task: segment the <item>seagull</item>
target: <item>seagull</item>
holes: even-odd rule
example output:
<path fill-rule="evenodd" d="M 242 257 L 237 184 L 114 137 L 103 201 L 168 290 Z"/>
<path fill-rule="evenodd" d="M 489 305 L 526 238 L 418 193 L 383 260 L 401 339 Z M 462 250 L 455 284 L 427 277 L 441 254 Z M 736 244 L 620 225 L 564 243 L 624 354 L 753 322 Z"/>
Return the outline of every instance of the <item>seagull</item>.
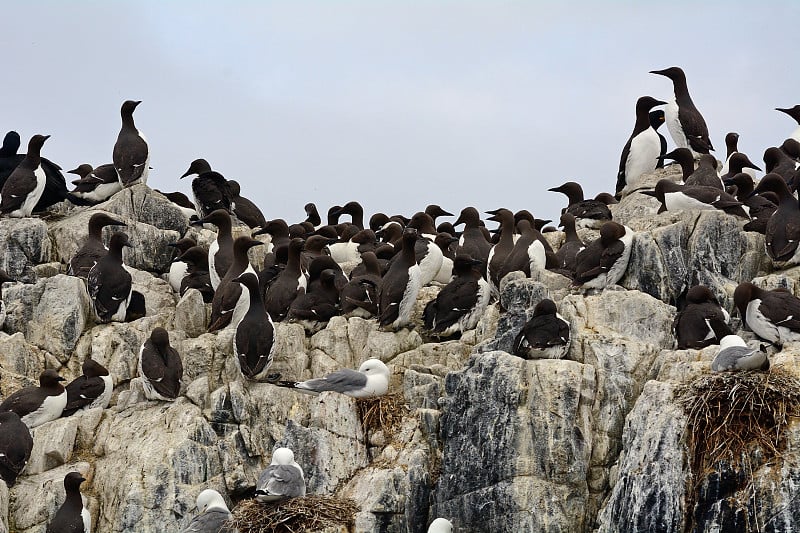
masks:
<path fill-rule="evenodd" d="M 332 391 L 356 398 L 376 397 L 385 395 L 388 391 L 388 385 L 390 370 L 384 363 L 377 359 L 369 359 L 361 364 L 357 372 L 350 369 L 342 369 L 329 374 L 322 378 L 310 379 L 302 382 L 280 381 L 276 384 L 282 387 L 293 388 L 305 393 L 316 394 L 326 391 Z"/>
<path fill-rule="evenodd" d="M 273 502 L 286 499 L 305 496 L 306 488 L 303 471 L 299 464 L 295 462 L 293 452 L 290 448 L 280 447 L 273 452 L 271 463 L 262 473 L 259 478 L 255 494 L 258 501 L 265 502 Z"/>

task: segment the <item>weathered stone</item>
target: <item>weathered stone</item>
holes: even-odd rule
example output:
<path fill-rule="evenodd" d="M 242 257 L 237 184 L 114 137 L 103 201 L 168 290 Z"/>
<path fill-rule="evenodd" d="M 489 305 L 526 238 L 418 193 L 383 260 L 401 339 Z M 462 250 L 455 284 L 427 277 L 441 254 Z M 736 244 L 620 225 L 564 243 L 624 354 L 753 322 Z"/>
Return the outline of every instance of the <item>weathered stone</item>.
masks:
<path fill-rule="evenodd" d="M 444 445 L 442 472 L 435 493 L 434 515 L 455 517 L 457 527 L 475 531 L 537 531 L 568 524 L 580 531 L 586 522 L 585 508 L 588 497 L 587 475 L 592 444 L 591 410 L 595 392 L 594 368 L 571 361 L 544 360 L 526 361 L 502 352 L 489 352 L 472 357 L 465 371 L 449 374 L 446 383 L 447 396 L 441 422 Z"/>
<path fill-rule="evenodd" d="M 43 279 L 32 285 L 16 284 L 6 287 L 3 296 L 7 312 L 5 327 L 8 332 L 23 332 L 27 342 L 38 346 L 65 361 L 75 348 L 79 338 L 89 323 L 92 311 L 91 305 L 84 282 L 79 278 L 63 275 L 59 275 Z"/>
<path fill-rule="evenodd" d="M 32 435 L 34 439 L 34 446 L 25 471 L 27 475 L 37 474 L 67 463 L 72 457 L 79 423 L 77 418 L 71 417 L 57 419 L 32 429 Z"/>
<path fill-rule="evenodd" d="M 38 377 L 45 368 L 45 357 L 41 350 L 26 342 L 24 336 L 20 331 L 11 335 L 0 334 L 0 370 L 4 373 L 13 373 L 33 381 L 38 381 Z M 4 395 L 3 376 L 0 376 L 0 396 Z"/>
<path fill-rule="evenodd" d="M 195 289 L 189 289 L 178 302 L 175 308 L 174 326 L 176 330 L 184 331 L 188 337 L 197 337 L 206 332 L 208 319 L 207 321 L 210 310 L 203 301 L 203 297 L 199 291 Z"/>
<path fill-rule="evenodd" d="M 23 532 L 32 531 L 43 532 L 64 500 L 64 494 L 63 481 L 66 474 L 72 471 L 79 471 L 91 484 L 93 467 L 87 462 L 79 462 L 58 467 L 35 475 L 18 478 L 17 483 L 10 491 L 9 524 L 11 531 L 19 531 Z M 97 519 L 96 505 L 92 518 L 94 525 Z M 86 485 L 81 487 L 86 490 Z"/>
<path fill-rule="evenodd" d="M 40 218 L 3 218 L 0 222 L 0 267 L 13 279 L 30 283 L 36 281 L 34 266 L 38 264 L 50 261 L 52 245 L 47 233 L 47 224 Z"/>
<path fill-rule="evenodd" d="M 101 210 L 116 214 L 126 219 L 135 221 L 152 226 L 158 229 L 173 231 L 181 235 L 185 234 L 189 226 L 188 219 L 178 207 L 161 194 L 151 189 L 147 185 L 139 184 L 125 189 L 114 195 L 105 202 L 93 207 L 92 210 Z"/>
<path fill-rule="evenodd" d="M 626 419 L 622 453 L 619 460 L 618 479 L 612 479 L 613 489 L 609 498 L 599 515 L 598 522 L 600 532 L 652 531 L 665 533 L 683 530 L 685 488 L 689 479 L 682 441 L 685 424 L 685 416 L 681 408 L 672 401 L 673 387 L 668 384 L 652 381 L 646 384 L 635 406 Z"/>

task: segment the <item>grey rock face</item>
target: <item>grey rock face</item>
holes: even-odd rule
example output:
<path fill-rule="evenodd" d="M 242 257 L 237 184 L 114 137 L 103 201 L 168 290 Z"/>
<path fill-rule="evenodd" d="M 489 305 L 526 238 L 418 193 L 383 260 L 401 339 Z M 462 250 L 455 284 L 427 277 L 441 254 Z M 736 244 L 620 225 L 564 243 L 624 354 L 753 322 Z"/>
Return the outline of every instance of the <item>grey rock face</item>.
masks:
<path fill-rule="evenodd" d="M 45 263 L 50 260 L 52 245 L 47 233 L 47 225 L 43 220 L 36 218 L 3 218 L 0 222 L 0 267 L 4 270 L 14 279 L 27 282 L 32 282 L 36 280 L 34 266 L 40 263 Z"/>
<path fill-rule="evenodd" d="M 577 530 L 584 528 L 586 504 L 588 498 L 587 471 L 592 445 L 591 410 L 596 388 L 593 367 L 570 361 L 544 360 L 526 361 L 502 352 L 488 352 L 471 358 L 466 370 L 449 374 L 446 381 L 447 401 L 442 417 L 443 467 L 435 494 L 434 515 L 455 517 L 455 524 L 470 531 L 543 531 L 561 524 L 571 524 Z"/>
<path fill-rule="evenodd" d="M 91 305 L 85 285 L 81 279 L 64 275 L 59 275 L 41 280 L 34 284 L 14 284 L 7 286 L 3 295 L 7 312 L 5 327 L 6 331 L 24 333 L 26 341 L 37 346 L 64 360 L 68 357 L 75 348 L 79 338 L 89 323 L 91 315 Z"/>

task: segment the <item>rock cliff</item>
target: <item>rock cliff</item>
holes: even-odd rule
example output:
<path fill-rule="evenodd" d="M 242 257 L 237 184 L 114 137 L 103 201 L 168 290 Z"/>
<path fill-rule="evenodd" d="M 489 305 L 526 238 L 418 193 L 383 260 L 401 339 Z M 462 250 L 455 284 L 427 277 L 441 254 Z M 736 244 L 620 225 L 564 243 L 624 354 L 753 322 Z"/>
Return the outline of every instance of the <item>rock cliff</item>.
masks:
<path fill-rule="evenodd" d="M 615 218 L 636 230 L 630 266 L 620 285 L 595 294 L 575 292 L 564 277 L 546 272 L 527 278 L 512 272 L 501 285 L 502 314 L 494 304 L 475 330 L 452 342 L 428 342 L 416 328 L 390 333 L 379 330 L 374 320 L 335 317 L 325 329 L 309 337 L 298 324 L 278 324 L 274 371 L 288 378 L 309 378 L 377 356 L 392 368 L 390 391 L 403 399 L 402 419 L 393 432 L 364 431 L 355 400 L 329 392 L 316 397 L 241 378 L 232 359 L 232 332 L 204 333 L 209 310 L 195 290 L 178 299 L 158 274 L 168 269 L 170 243 L 188 233 L 207 243 L 213 234 L 189 226 L 181 211 L 145 186 L 134 186 L 95 208 L 123 217 L 135 248 L 125 258 L 133 273 L 134 288 L 145 295 L 148 316 L 129 323 L 95 324 L 83 281 L 64 275 L 64 265 L 85 233 L 88 209 L 71 209 L 49 219 L 0 220 L 0 266 L 24 283 L 6 284 L 3 293 L 7 314 L 0 339 L 0 399 L 35 380 L 44 368 L 54 368 L 69 380 L 80 374 L 81 363 L 89 356 L 110 369 L 116 389 L 109 408 L 87 411 L 36 427 L 31 462 L 10 491 L 0 480 L 0 532 L 42 533 L 63 498 L 61 484 L 65 471 L 79 470 L 98 532 L 178 531 L 193 517 L 195 496 L 204 488 L 216 488 L 231 504 L 250 495 L 275 446 L 290 446 L 305 471 L 309 492 L 353 498 L 360 506 L 353 532 L 423 532 L 434 517 L 448 517 L 460 532 L 595 531 L 679 531 L 687 527 L 687 515 L 702 516 L 697 532 L 733 524 L 734 508 L 754 518 L 764 531 L 785 531 L 800 520 L 798 499 L 800 426 L 790 423 L 786 450 L 779 461 L 761 465 L 740 488 L 725 492 L 710 474 L 699 509 L 686 510 L 686 495 L 692 474 L 687 457 L 684 413 L 674 398 L 674 387 L 708 371 L 715 349 L 674 351 L 671 329 L 676 303 L 691 284 L 706 283 L 730 312 L 735 284 L 757 278 L 760 285 L 796 288 L 800 269 L 772 273 L 761 235 L 742 231 L 743 222 L 721 212 L 656 213 L 657 201 L 635 193 L 613 207 Z M 173 403 L 145 401 L 136 368 L 139 347 L 155 326 L 165 327 L 184 362 L 183 394 Z M 570 351 L 563 360 L 524 360 L 509 354 L 514 337 L 540 300 L 553 298 L 572 329 Z M 772 363 L 800 375 L 795 346 L 785 345 Z M 416 311 L 417 323 L 424 304 L 439 290 L 432 286 L 421 291 Z M 563 234 L 548 234 L 556 246 Z"/>

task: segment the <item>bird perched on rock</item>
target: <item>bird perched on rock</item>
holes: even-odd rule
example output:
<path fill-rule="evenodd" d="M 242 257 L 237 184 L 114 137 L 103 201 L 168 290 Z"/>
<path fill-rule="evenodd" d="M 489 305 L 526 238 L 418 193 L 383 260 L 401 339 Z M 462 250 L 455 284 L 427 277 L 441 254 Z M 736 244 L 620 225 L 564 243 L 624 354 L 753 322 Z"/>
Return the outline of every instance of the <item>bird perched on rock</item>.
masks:
<path fill-rule="evenodd" d="M 533 315 L 525 324 L 514 340 L 513 349 L 514 354 L 525 359 L 562 359 L 569 350 L 570 338 L 570 325 L 558 312 L 555 303 L 549 299 L 544 299 L 535 306 Z"/>
<path fill-rule="evenodd" d="M 378 314 L 377 297 L 377 291 L 381 281 L 381 274 L 378 260 L 373 252 L 364 252 L 362 256 L 362 263 L 365 268 L 364 273 L 351 278 L 349 282 L 343 287 L 340 294 L 342 315 L 346 317 L 357 316 L 364 318 L 370 318 Z"/>
<path fill-rule="evenodd" d="M 341 369 L 329 374 L 322 378 L 309 379 L 301 382 L 279 381 L 277 385 L 283 387 L 292 388 L 304 393 L 317 394 L 327 391 L 332 391 L 356 398 L 363 398 L 383 396 L 387 393 L 390 374 L 389 368 L 378 359 L 369 359 L 360 365 L 358 371 L 347 369 Z"/>
<path fill-rule="evenodd" d="M 80 179 L 71 182 L 76 188 L 70 193 L 75 197 L 79 198 L 91 204 L 97 204 L 105 201 L 122 189 L 117 172 L 113 164 L 104 164 L 92 169 L 91 165 L 83 164 L 78 167 L 66 172 L 80 176 Z"/>
<path fill-rule="evenodd" d="M 734 292 L 734 302 L 744 323 L 755 333 L 760 337 L 770 342 L 781 345 L 787 342 L 800 340 L 800 300 L 786 289 L 764 290 L 750 282 L 743 282 L 737 286 Z"/>
<path fill-rule="evenodd" d="M 210 246 L 208 250 L 208 264 L 211 283 L 214 290 L 218 288 L 221 280 L 226 274 L 233 262 L 233 248 L 232 223 L 230 213 L 223 209 L 216 209 L 204 217 L 191 223 L 194 225 L 201 226 L 207 223 L 217 226 L 218 231 L 216 239 Z"/>
<path fill-rule="evenodd" d="M 765 352 L 758 349 L 751 349 L 743 339 L 737 335 L 729 334 L 720 339 L 720 347 L 711 364 L 711 370 L 715 372 L 750 370 L 769 370 L 769 361 Z"/>
<path fill-rule="evenodd" d="M 462 210 L 457 219 L 453 224 L 457 226 L 461 224 L 465 225 L 464 230 L 459 238 L 458 245 L 455 251 L 455 255 L 467 255 L 488 265 L 488 258 L 492 245 L 484 236 L 481 226 L 480 213 L 473 207 L 467 207 Z"/>
<path fill-rule="evenodd" d="M 595 229 L 599 228 L 607 221 L 612 219 L 612 214 L 606 203 L 593 199 L 585 200 L 583 190 L 580 184 L 576 182 L 566 182 L 560 186 L 547 190 L 553 192 L 560 192 L 568 197 L 568 205 L 562 212 L 570 213 L 575 217 L 577 227 L 593 228 Z M 655 162 L 653 162 L 653 169 L 655 166 Z"/>
<path fill-rule="evenodd" d="M 735 132 L 730 132 L 725 136 L 726 148 L 726 159 L 719 172 L 720 178 L 725 179 L 726 175 L 732 175 L 744 171 L 754 179 L 756 175 L 755 171 L 760 169 L 751 162 L 747 156 L 738 150 L 738 146 L 739 134 Z M 736 154 L 740 154 L 740 160 L 743 163 L 741 168 L 731 171 L 731 160 Z"/>
<path fill-rule="evenodd" d="M 11 411 L 0 412 L 0 476 L 9 488 L 13 487 L 17 478 L 25 467 L 29 459 L 33 446 L 33 439 L 29 429 L 15 412 Z"/>
<path fill-rule="evenodd" d="M 287 316 L 288 321 L 302 324 L 307 333 L 312 334 L 324 329 L 330 319 L 339 314 L 340 307 L 339 300 L 339 290 L 336 286 L 337 271 L 333 269 L 323 269 L 313 287 L 309 286 L 307 292 L 298 295 L 291 304 Z"/>
<path fill-rule="evenodd" d="M 215 291 L 212 303 L 212 309 L 208 331 L 213 332 L 228 327 L 235 327 L 244 316 L 250 304 L 249 292 L 247 286 L 231 281 L 244 273 L 249 272 L 255 275 L 255 271 L 249 261 L 248 252 L 253 247 L 265 244 L 248 236 L 238 236 L 234 242 L 234 259 L 231 266 Z"/>
<path fill-rule="evenodd" d="M 236 533 L 237 530 L 229 528 L 225 524 L 230 520 L 232 516 L 223 498 L 216 490 L 210 489 L 204 489 L 197 497 L 196 502 L 196 506 L 200 514 L 194 517 L 190 523 L 180 533 Z"/>
<path fill-rule="evenodd" d="M 491 290 L 486 280 L 482 277 L 480 267 L 483 263 L 466 255 L 459 255 L 454 259 L 454 279 L 443 288 L 436 297 L 427 304 L 423 313 L 423 319 L 426 327 L 435 337 L 449 337 L 475 328 L 487 309 L 491 296 Z"/>
<path fill-rule="evenodd" d="M 33 428 L 60 417 L 67 402 L 67 392 L 60 382 L 65 380 L 55 370 L 47 369 L 39 375 L 39 386 L 26 387 L 11 394 L 0 405 L 0 413 L 10 411 L 15 412 L 26 426 Z"/>
<path fill-rule="evenodd" d="M 552 251 L 539 232 L 531 224 L 528 220 L 521 220 L 517 226 L 519 235 L 511 251 L 506 257 L 501 266 L 498 275 L 500 280 L 510 272 L 521 271 L 528 277 L 545 269 L 547 262 L 547 253 Z"/>
<path fill-rule="evenodd" d="M 238 182 L 233 180 L 228 180 L 228 189 L 230 194 L 232 207 L 233 212 L 238 219 L 252 229 L 265 227 L 267 222 L 262 212 L 252 201 L 245 197 L 241 196 L 241 188 Z"/>
<path fill-rule="evenodd" d="M 675 98 L 668 103 L 665 112 L 666 124 L 677 147 L 690 148 L 696 155 L 709 153 L 713 148 L 708 132 L 708 128 L 704 119 L 693 102 L 689 94 L 684 71 L 678 67 L 671 67 L 666 69 L 650 71 L 650 73 L 661 75 L 670 79 L 673 83 Z"/>
<path fill-rule="evenodd" d="M 258 381 L 267 377 L 267 373 L 272 363 L 275 344 L 275 330 L 272 320 L 265 310 L 258 286 L 258 280 L 255 274 L 251 272 L 245 272 L 238 277 L 230 280 L 234 283 L 240 284 L 246 287 L 248 296 L 249 306 L 243 317 L 235 326 L 235 333 L 233 339 L 233 347 L 236 364 L 240 371 L 246 378 Z"/>
<path fill-rule="evenodd" d="M 138 373 L 141 378 L 145 397 L 150 400 L 174 401 L 179 394 L 183 370 L 183 366 L 180 356 L 176 350 L 170 346 L 168 331 L 161 327 L 155 327 L 151 333 L 149 339 L 144 342 L 139 353 Z"/>
<path fill-rule="evenodd" d="M 417 262 L 415 252 L 415 245 L 417 238 L 417 231 L 412 228 L 406 228 L 403 233 L 403 247 L 400 253 L 394 260 L 381 281 L 378 291 L 379 326 L 383 328 L 390 328 L 396 330 L 409 324 L 417 296 L 422 286 L 422 274 L 421 269 Z"/>
<path fill-rule="evenodd" d="M 790 264 L 800 264 L 800 250 L 797 249 L 800 242 L 800 206 L 783 179 L 778 174 L 767 174 L 759 183 L 753 192 L 758 193 L 769 191 L 777 194 L 779 201 L 778 207 L 767 222 L 765 230 L 765 247 L 767 255 L 775 262 Z"/>
<path fill-rule="evenodd" d="M 664 111 L 659 109 L 649 112 L 649 118 L 651 127 L 656 131 L 660 141 L 660 148 L 659 159 L 656 165 L 656 168 L 663 168 L 663 160 L 660 158 L 667 152 L 667 143 L 666 138 L 657 130 L 665 123 L 665 115 Z"/>
<path fill-rule="evenodd" d="M 257 484 L 255 493 L 257 501 L 266 502 L 273 502 L 286 499 L 305 496 L 306 492 L 306 487 L 303 470 L 295 460 L 293 451 L 288 448 L 282 447 L 274 450 L 270 465 L 260 475 Z"/>
<path fill-rule="evenodd" d="M 69 416 L 80 410 L 90 409 L 95 407 L 106 408 L 110 402 L 113 391 L 113 380 L 106 368 L 91 358 L 87 358 L 82 365 L 83 374 L 68 384 L 66 388 L 67 396 L 67 402 L 61 416 Z"/>
<path fill-rule="evenodd" d="M 29 140 L 28 151 L 24 158 L 8 177 L 0 190 L 0 214 L 11 217 L 30 217 L 35 207 L 43 194 L 47 180 L 40 154 L 42 146 L 49 136 L 35 135 Z"/>
<path fill-rule="evenodd" d="M 95 310 L 98 321 L 102 323 L 114 321 L 125 321 L 128 305 L 131 299 L 132 287 L 132 277 L 123 264 L 123 248 L 131 246 L 128 241 L 128 236 L 122 232 L 116 232 L 110 239 L 108 252 L 90 269 L 87 278 L 87 288 Z"/>
<path fill-rule="evenodd" d="M 616 284 L 622 277 L 626 271 L 629 260 L 634 232 L 630 228 L 609 220 L 600 228 L 600 237 L 587 245 L 585 249 L 578 253 L 576 257 L 576 271 L 573 285 L 586 289 L 601 289 Z"/>
<path fill-rule="evenodd" d="M 308 281 L 305 273 L 301 268 L 301 254 L 304 244 L 303 238 L 294 238 L 289 244 L 288 257 L 286 265 L 268 285 L 263 297 L 265 308 L 274 321 L 280 322 L 286 317 L 293 301 L 301 294 L 305 293 Z"/>
<path fill-rule="evenodd" d="M 65 500 L 50 523 L 47 528 L 46 533 L 91 533 L 91 516 L 83 501 L 83 497 L 80 491 L 80 484 L 87 480 L 78 472 L 74 471 L 65 475 L 64 482 L 64 486 L 66 494 Z"/>
<path fill-rule="evenodd" d="M 102 241 L 102 230 L 105 226 L 112 225 L 127 226 L 124 222 L 103 212 L 93 213 L 88 222 L 88 235 L 82 246 L 78 250 L 69 262 L 67 273 L 70 275 L 80 277 L 86 279 L 91 270 L 101 258 L 108 254 L 108 250 Z"/>
<path fill-rule="evenodd" d="M 720 173 L 720 178 L 724 182 L 728 179 L 739 173 L 744 172 L 754 179 L 756 171 L 762 170 L 756 165 L 744 154 L 740 152 L 736 152 L 732 154 L 727 163 L 727 173 L 724 168 Z"/>
<path fill-rule="evenodd" d="M 180 293 L 180 289 L 183 278 L 188 274 L 188 263 L 178 258 L 190 248 L 198 244 L 192 237 L 184 237 L 173 243 L 167 245 L 176 249 L 176 256 L 170 264 L 170 268 L 168 274 L 167 279 L 174 292 Z"/>
<path fill-rule="evenodd" d="M 684 185 L 689 186 L 705 186 L 715 188 L 721 190 L 725 189 L 717 171 L 717 162 L 715 156 L 708 154 L 704 154 L 699 157 L 698 165 L 694 172 L 684 180 Z"/>
<path fill-rule="evenodd" d="M 198 217 L 202 219 L 209 216 L 213 212 L 220 209 L 230 213 L 233 199 L 233 195 L 228 181 L 219 173 L 212 170 L 210 164 L 204 159 L 196 159 L 190 165 L 188 169 L 180 178 L 196 175 L 191 185 L 194 198 L 194 202 Z"/>
<path fill-rule="evenodd" d="M 709 288 L 703 285 L 695 285 L 689 289 L 686 295 L 686 305 L 676 316 L 673 322 L 673 330 L 676 337 L 678 349 L 701 349 L 713 344 L 718 344 L 722 337 L 717 337 L 710 323 L 711 318 L 717 318 L 721 323 L 719 328 L 726 336 L 732 333 L 727 325 L 730 318 L 728 314 L 720 305 L 716 297 Z"/>
<path fill-rule="evenodd" d="M 766 234 L 766 230 L 769 220 L 777 209 L 777 205 L 764 196 L 754 193 L 755 186 L 752 177 L 748 174 L 743 172 L 739 172 L 726 180 L 726 184 L 736 187 L 736 197 L 743 205 L 752 220 L 743 226 L 744 231 L 754 231 L 762 234 Z M 776 201 L 779 201 L 776 196 Z"/>
<path fill-rule="evenodd" d="M 617 197 L 629 193 L 645 185 L 641 181 L 642 176 L 655 170 L 659 162 L 659 157 L 662 153 L 662 138 L 651 124 L 650 113 L 652 108 L 667 103 L 648 96 L 638 98 L 635 109 L 636 119 L 633 131 L 622 151 L 617 179 L 616 190 Z"/>
<path fill-rule="evenodd" d="M 123 188 L 139 183 L 146 183 L 149 171 L 150 156 L 148 142 L 142 133 L 136 128 L 133 117 L 134 111 L 141 101 L 126 100 L 122 105 L 121 110 L 122 126 L 113 149 L 112 159 L 114 167 L 118 175 L 119 181 Z"/>
<path fill-rule="evenodd" d="M 494 297 L 499 297 L 500 275 L 504 261 L 513 249 L 515 238 L 515 225 L 512 211 L 503 208 L 487 212 L 487 213 L 491 215 L 488 220 L 495 221 L 500 223 L 500 237 L 496 244 L 490 249 L 489 255 L 487 261 L 487 274 L 486 278 L 489 283 Z"/>
<path fill-rule="evenodd" d="M 574 277 L 577 264 L 577 254 L 586 247 L 576 232 L 575 217 L 569 213 L 563 213 L 560 218 L 560 222 L 559 226 L 564 228 L 565 240 L 561 247 L 556 251 L 555 256 L 558 262 L 558 269 L 561 271 L 566 271 L 570 277 Z"/>
<path fill-rule="evenodd" d="M 213 300 L 214 290 L 211 284 L 208 262 L 208 252 L 205 248 L 198 246 L 194 246 L 185 251 L 178 259 L 187 265 L 187 274 L 181 279 L 180 295 L 182 296 L 191 288 L 197 289 L 201 293 L 204 303 L 211 303 Z"/>
<path fill-rule="evenodd" d="M 669 211 L 696 210 L 711 210 L 718 209 L 732 215 L 739 216 L 749 220 L 748 214 L 742 207 L 742 203 L 731 195 L 717 188 L 704 186 L 688 186 L 676 183 L 668 179 L 661 179 L 656 184 L 655 191 L 640 191 L 646 195 L 656 198 L 661 204 L 658 213 Z"/>
<path fill-rule="evenodd" d="M 664 154 L 658 159 L 662 160 L 669 159 L 680 165 L 682 173 L 681 181 L 684 182 L 694 173 L 694 158 L 691 150 L 684 148 L 677 148 L 669 152 Z"/>

